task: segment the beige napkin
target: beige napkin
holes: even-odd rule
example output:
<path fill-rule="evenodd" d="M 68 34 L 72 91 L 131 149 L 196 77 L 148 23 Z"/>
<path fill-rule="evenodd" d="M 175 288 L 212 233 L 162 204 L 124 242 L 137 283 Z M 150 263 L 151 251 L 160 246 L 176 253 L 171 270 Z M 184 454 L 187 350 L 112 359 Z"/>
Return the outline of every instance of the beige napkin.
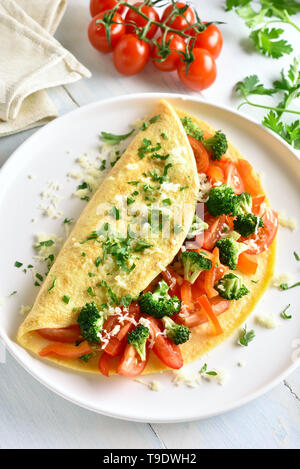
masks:
<path fill-rule="evenodd" d="M 0 136 L 6 135 L 37 126 L 52 120 L 57 114 L 55 107 L 44 90 L 48 88 L 73 82 L 81 78 L 90 76 L 90 72 L 69 52 L 57 41 L 53 38 L 47 30 L 54 31 L 63 15 L 66 1 L 49 0 L 0 0 Z M 40 21 L 45 27 L 44 29 L 36 20 Z"/>

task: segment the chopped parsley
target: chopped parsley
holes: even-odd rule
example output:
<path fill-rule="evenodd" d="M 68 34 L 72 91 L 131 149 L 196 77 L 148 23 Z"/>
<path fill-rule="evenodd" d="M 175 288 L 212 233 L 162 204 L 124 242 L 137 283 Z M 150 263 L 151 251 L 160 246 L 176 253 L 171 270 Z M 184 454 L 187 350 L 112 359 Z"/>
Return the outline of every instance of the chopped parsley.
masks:
<path fill-rule="evenodd" d="M 50 293 L 55 287 L 57 283 L 57 279 L 58 278 L 54 277 L 51 287 L 48 289 L 48 293 Z"/>
<path fill-rule="evenodd" d="M 128 133 L 119 135 L 110 133 L 103 131 L 101 133 L 101 137 L 100 137 L 103 142 L 108 144 L 111 145 L 116 145 L 120 143 L 122 141 L 130 137 L 133 133 L 135 129 L 133 129 Z"/>
<path fill-rule="evenodd" d="M 78 358 L 81 360 L 87 363 L 92 357 L 93 355 L 91 352 L 90 354 L 86 354 Z"/>
<path fill-rule="evenodd" d="M 153 245 L 142 239 L 138 239 L 133 248 L 133 252 L 141 252 L 148 248 L 152 247 Z"/>
<path fill-rule="evenodd" d="M 9 297 L 10 297 L 16 294 L 17 292 L 18 291 L 13 291 L 10 295 L 9 293 Z"/>
<path fill-rule="evenodd" d="M 135 199 L 131 198 L 133 197 L 128 197 L 127 200 L 127 205 L 131 205 L 131 204 L 135 203 Z"/>
<path fill-rule="evenodd" d="M 88 189 L 91 193 L 91 188 L 89 184 L 85 181 L 84 181 L 79 185 L 77 186 L 77 190 L 81 190 Z"/>
<path fill-rule="evenodd" d="M 182 191 L 189 188 L 189 185 L 184 186 L 180 187 L 180 191 Z"/>
<path fill-rule="evenodd" d="M 205 373 L 207 375 L 213 376 L 217 376 L 218 373 L 215 371 L 207 371 L 207 364 L 205 363 L 201 369 L 199 371 L 200 374 L 204 374 Z"/>
<path fill-rule="evenodd" d="M 24 264 L 18 261 L 16 261 L 14 265 L 15 267 L 19 268 Z"/>
<path fill-rule="evenodd" d="M 137 186 L 139 183 L 139 181 L 129 181 L 126 183 L 132 185 Z"/>
<path fill-rule="evenodd" d="M 35 274 L 37 275 L 35 275 L 37 279 L 41 281 L 42 283 L 43 279 L 43 276 L 41 274 L 37 273 Z"/>
<path fill-rule="evenodd" d="M 166 134 L 165 133 L 161 133 L 160 136 L 163 138 L 161 139 L 168 140 L 168 138 Z"/>
<path fill-rule="evenodd" d="M 118 305 L 119 303 L 117 296 L 112 290 L 108 284 L 104 281 L 102 280 L 99 284 L 98 286 L 103 287 L 107 289 L 107 292 L 110 298 L 114 304 Z"/>
<path fill-rule="evenodd" d="M 293 251 L 295 252 L 293 253 L 296 260 L 296 261 L 300 261 L 300 256 L 296 253 L 298 252 Z"/>
<path fill-rule="evenodd" d="M 89 277 L 95 277 L 96 275 L 96 273 L 90 272 L 88 274 Z"/>
<path fill-rule="evenodd" d="M 290 307 L 292 305 L 288 304 L 285 309 L 281 312 L 281 316 L 282 318 L 288 320 L 286 319 L 291 319 L 292 317 L 291 315 L 287 315 L 286 312 Z"/>
<path fill-rule="evenodd" d="M 168 206 L 172 205 L 171 199 L 169 198 L 162 200 L 162 202 L 164 205 L 168 205 Z"/>
<path fill-rule="evenodd" d="M 295 287 L 300 286 L 300 282 L 298 282 L 294 284 L 290 286 L 289 287 L 287 283 L 284 283 L 282 284 L 278 287 L 282 290 L 287 290 Z"/>
<path fill-rule="evenodd" d="M 153 117 L 149 119 L 149 123 L 152 124 L 158 121 L 161 117 L 161 115 L 157 115 L 153 116 Z"/>
<path fill-rule="evenodd" d="M 54 245 L 54 241 L 50 239 L 48 240 L 42 241 L 38 244 L 34 246 L 35 249 L 39 249 L 44 246 L 46 247 L 50 247 Z"/>
<path fill-rule="evenodd" d="M 158 153 L 155 153 L 151 155 L 151 158 L 154 159 L 159 159 L 163 161 L 169 158 L 170 154 L 162 155 Z"/>
<path fill-rule="evenodd" d="M 98 256 L 95 261 L 96 268 L 97 267 L 100 265 L 100 264 L 102 260 L 103 259 L 99 256 Z"/>
<path fill-rule="evenodd" d="M 113 206 L 109 213 L 109 215 L 110 215 L 117 220 L 121 219 L 120 218 L 120 210 L 118 209 L 114 206 Z"/>
<path fill-rule="evenodd" d="M 106 168 L 106 161 L 104 158 L 101 162 L 101 165 L 99 169 L 100 171 L 104 171 Z"/>
<path fill-rule="evenodd" d="M 255 332 L 253 329 L 249 331 L 247 331 L 247 326 L 245 326 L 242 330 L 240 334 L 238 344 L 244 346 L 248 346 L 248 345 L 255 337 Z"/>
<path fill-rule="evenodd" d="M 68 304 L 70 300 L 70 296 L 66 295 L 65 294 L 62 298 L 62 301 L 66 304 Z"/>
<path fill-rule="evenodd" d="M 93 290 L 92 287 L 88 287 L 87 291 L 88 293 L 91 297 L 95 297 L 96 295 Z"/>
<path fill-rule="evenodd" d="M 74 223 L 74 219 L 72 218 L 68 219 L 70 218 L 65 218 L 63 222 L 65 224 L 70 224 Z"/>

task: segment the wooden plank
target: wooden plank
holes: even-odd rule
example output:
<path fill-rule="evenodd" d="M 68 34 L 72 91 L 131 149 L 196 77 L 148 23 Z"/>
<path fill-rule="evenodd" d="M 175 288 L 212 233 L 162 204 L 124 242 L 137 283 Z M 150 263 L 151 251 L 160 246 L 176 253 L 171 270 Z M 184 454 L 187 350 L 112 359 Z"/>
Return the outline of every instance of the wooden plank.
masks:
<path fill-rule="evenodd" d="M 61 448 L 107 448 L 111 449 L 118 448 L 162 448 L 161 444 L 149 425 L 145 424 L 127 422 L 102 416 L 83 409 L 61 398 L 37 382 L 7 353 L 6 364 L 0 364 L 0 380 L 1 384 L 0 405 L 1 412 L 0 427 L 0 447 L 17 449 L 30 448 L 56 449 Z"/>
<path fill-rule="evenodd" d="M 209 419 L 192 423 L 188 423 L 169 425 L 153 425 L 154 429 L 167 448 L 230 449 L 260 449 L 283 448 L 300 449 L 300 402 L 283 383 L 272 391 L 243 407 L 230 412 L 226 414 Z M 299 370 L 289 378 L 289 383 L 299 379 Z"/>

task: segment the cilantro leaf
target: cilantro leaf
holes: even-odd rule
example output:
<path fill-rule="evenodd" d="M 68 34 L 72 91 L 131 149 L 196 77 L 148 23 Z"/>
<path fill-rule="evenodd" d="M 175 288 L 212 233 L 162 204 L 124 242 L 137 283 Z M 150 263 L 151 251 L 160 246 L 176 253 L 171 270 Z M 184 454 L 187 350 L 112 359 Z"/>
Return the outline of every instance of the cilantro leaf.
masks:
<path fill-rule="evenodd" d="M 256 95 L 271 95 L 273 94 L 277 91 L 274 89 L 265 88 L 264 85 L 259 82 L 259 79 L 257 75 L 251 75 L 249 76 L 248 76 L 243 80 L 237 83 L 236 88 L 237 92 L 243 96 L 244 97 L 255 94 Z"/>
<path fill-rule="evenodd" d="M 276 59 L 281 57 L 285 54 L 290 54 L 293 50 L 292 46 L 284 39 L 276 40 L 283 34 L 284 30 L 280 28 L 271 28 L 273 29 L 266 28 L 262 28 L 251 32 L 250 37 L 253 41 L 258 51 L 262 52 L 265 55 Z"/>
<path fill-rule="evenodd" d="M 255 332 L 253 329 L 249 331 L 247 331 L 247 326 L 246 326 L 242 329 L 239 340 L 239 345 L 246 346 L 255 338 Z"/>

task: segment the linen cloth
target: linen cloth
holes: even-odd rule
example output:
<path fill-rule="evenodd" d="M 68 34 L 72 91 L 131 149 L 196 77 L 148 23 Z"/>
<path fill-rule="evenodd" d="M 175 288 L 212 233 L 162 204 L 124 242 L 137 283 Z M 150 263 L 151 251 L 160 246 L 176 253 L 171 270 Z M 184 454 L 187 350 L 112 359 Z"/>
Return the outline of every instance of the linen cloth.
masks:
<path fill-rule="evenodd" d="M 46 123 L 57 116 L 56 108 L 45 91 L 48 88 L 73 82 L 83 77 L 89 77 L 90 73 L 78 60 L 57 41 L 51 35 L 49 31 L 54 32 L 64 12 L 66 5 L 66 0 L 0 0 L 0 136 L 6 135 L 37 126 Z"/>

